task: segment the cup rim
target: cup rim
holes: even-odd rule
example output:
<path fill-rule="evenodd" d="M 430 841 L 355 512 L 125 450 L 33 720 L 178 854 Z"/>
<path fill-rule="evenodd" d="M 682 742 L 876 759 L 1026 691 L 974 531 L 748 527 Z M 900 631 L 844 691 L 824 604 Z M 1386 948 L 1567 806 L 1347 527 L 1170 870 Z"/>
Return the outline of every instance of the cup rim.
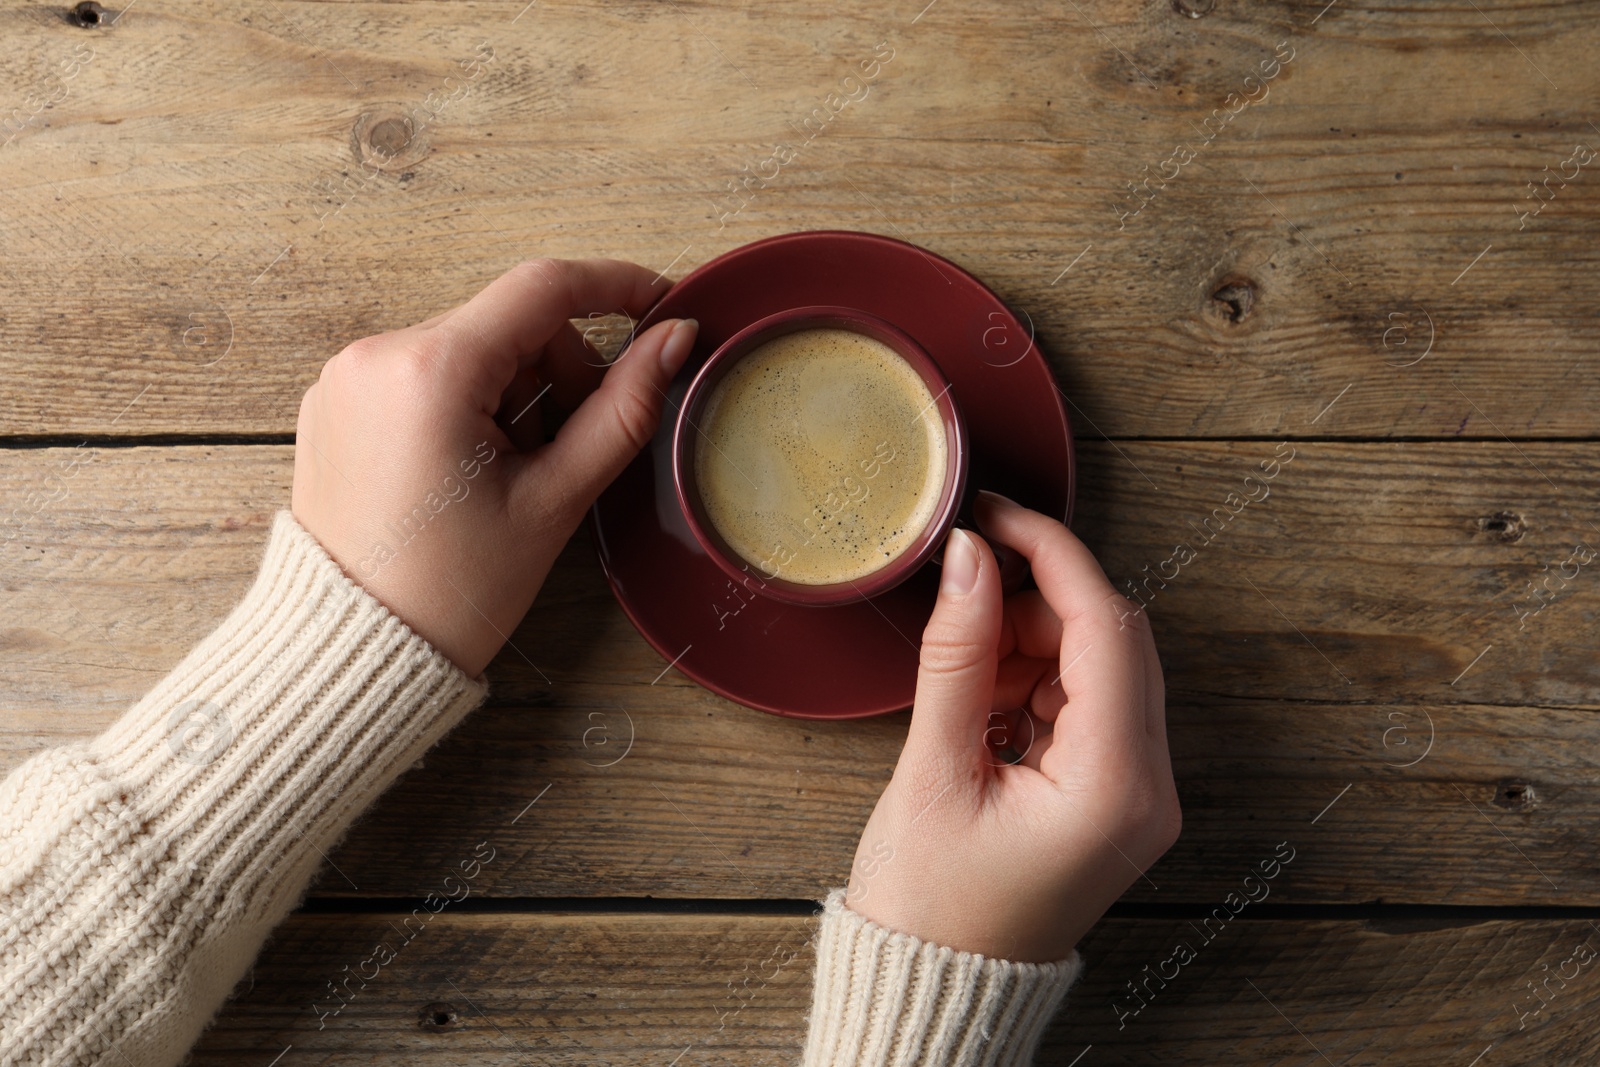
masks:
<path fill-rule="evenodd" d="M 905 331 L 875 314 L 843 305 L 806 305 L 774 313 L 747 325 L 720 344 L 695 373 L 679 406 L 672 437 L 672 479 L 680 507 L 692 535 L 714 564 L 748 592 L 800 606 L 833 606 L 861 601 L 885 592 L 912 576 L 938 551 L 962 504 L 968 467 L 968 448 L 965 425 L 950 395 L 952 385 L 929 354 Z M 946 471 L 940 497 L 923 529 L 897 557 L 861 578 L 839 583 L 815 584 L 789 581 L 746 561 L 723 540 L 707 516 L 694 477 L 694 435 L 699 432 L 695 420 L 717 383 L 744 356 L 769 340 L 804 329 L 832 327 L 864 334 L 890 347 L 916 371 L 933 397 L 946 434 Z"/>

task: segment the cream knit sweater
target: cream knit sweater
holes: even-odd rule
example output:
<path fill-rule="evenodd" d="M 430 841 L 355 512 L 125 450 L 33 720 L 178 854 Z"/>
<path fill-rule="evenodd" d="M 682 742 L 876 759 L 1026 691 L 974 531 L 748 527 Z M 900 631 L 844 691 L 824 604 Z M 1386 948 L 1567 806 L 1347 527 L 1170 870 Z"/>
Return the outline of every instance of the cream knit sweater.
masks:
<path fill-rule="evenodd" d="M 468 677 L 344 574 L 287 510 L 277 513 L 257 578 L 242 604 L 103 735 L 36 754 L 0 783 L 0 1065 L 110 1065 L 164 1067 L 178 1064 L 249 966 L 269 932 L 298 904 L 325 857 L 365 808 L 487 695 L 485 679 Z M 1044 1027 L 1078 974 L 1078 956 L 1056 964 L 1015 963 L 957 952 L 883 929 L 843 907 L 839 889 L 823 905 L 804 1066 L 1027 1065 Z"/>

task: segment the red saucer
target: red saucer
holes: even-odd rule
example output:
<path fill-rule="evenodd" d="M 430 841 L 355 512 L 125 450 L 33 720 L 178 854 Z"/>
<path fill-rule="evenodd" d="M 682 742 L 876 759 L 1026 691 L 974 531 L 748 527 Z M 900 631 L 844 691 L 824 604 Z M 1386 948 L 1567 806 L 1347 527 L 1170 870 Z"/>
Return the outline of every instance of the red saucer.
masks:
<path fill-rule="evenodd" d="M 674 494 L 671 458 L 674 417 L 690 379 L 713 350 L 744 326 L 775 312 L 802 305 L 846 305 L 887 319 L 917 339 L 947 377 L 971 436 L 970 484 L 997 491 L 1029 507 L 1069 520 L 1075 480 L 1071 429 L 1057 387 L 1031 333 L 986 286 L 947 260 L 905 242 L 864 232 L 816 231 L 775 236 L 733 250 L 697 268 L 674 287 L 638 325 L 639 331 L 666 317 L 694 317 L 700 322 L 697 345 L 673 383 L 660 427 L 650 445 L 600 497 L 590 516 L 602 566 L 622 608 L 647 641 L 679 671 L 719 695 L 759 710 L 809 719 L 847 719 L 909 708 L 913 699 L 921 636 L 936 595 L 938 567 L 931 564 L 896 588 L 864 602 L 834 607 L 796 607 L 754 596 L 728 580 L 693 538 Z"/>

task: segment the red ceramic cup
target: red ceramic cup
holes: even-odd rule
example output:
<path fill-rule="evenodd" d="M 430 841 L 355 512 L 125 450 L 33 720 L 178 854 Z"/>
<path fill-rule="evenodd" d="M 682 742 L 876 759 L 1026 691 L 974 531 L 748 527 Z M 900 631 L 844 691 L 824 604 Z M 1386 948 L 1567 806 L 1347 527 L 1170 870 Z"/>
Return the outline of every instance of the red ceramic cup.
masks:
<path fill-rule="evenodd" d="M 940 550 L 963 502 L 968 464 L 968 444 L 962 419 L 950 395 L 950 385 L 932 359 L 909 335 L 885 320 L 856 309 L 839 306 L 807 306 L 780 312 L 759 320 L 730 337 L 704 363 L 689 386 L 675 420 L 671 466 L 676 493 L 691 532 L 711 560 L 734 581 L 752 593 L 799 606 L 828 606 L 860 601 L 886 591 L 910 577 Z M 695 479 L 695 451 L 700 415 L 720 380 L 739 360 L 764 343 L 786 334 L 813 328 L 844 329 L 871 337 L 892 349 L 916 371 L 934 399 L 946 436 L 946 470 L 940 496 L 925 528 L 900 554 L 862 578 L 835 584 L 799 583 L 780 578 L 781 566 L 766 572 L 759 563 L 745 561 L 724 542 L 707 516 Z"/>

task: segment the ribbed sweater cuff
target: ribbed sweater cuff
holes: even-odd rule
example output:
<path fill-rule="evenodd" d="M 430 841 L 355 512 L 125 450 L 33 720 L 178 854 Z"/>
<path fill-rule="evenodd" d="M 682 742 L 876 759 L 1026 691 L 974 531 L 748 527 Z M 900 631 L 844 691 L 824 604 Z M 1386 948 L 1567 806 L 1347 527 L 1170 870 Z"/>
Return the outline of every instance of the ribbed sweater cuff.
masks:
<path fill-rule="evenodd" d="M 826 896 L 817 943 L 817 967 L 803 1067 L 1025 1067 L 1031 1062 L 1041 1034 L 1082 969 L 1077 951 L 1064 961 L 1043 964 L 1008 961 L 957 951 L 889 930 L 844 907 L 845 889 L 839 888 Z"/>
<path fill-rule="evenodd" d="M 371 801 L 486 696 L 487 682 L 467 675 L 347 576 L 287 509 L 277 512 L 257 577 L 242 602 L 153 689 L 88 748 L 112 779 L 134 791 L 148 819 L 143 831 L 192 863 L 217 864 L 237 876 L 259 858 L 279 857 L 297 841 L 325 848 Z"/>
<path fill-rule="evenodd" d="M 485 696 L 487 683 L 467 676 L 347 576 L 286 509 L 276 514 L 258 574 L 243 601 L 166 676 L 105 732 L 89 742 L 41 752 L 0 784 L 0 1050 L 3 1062 L 176 1064 L 247 967 L 272 927 L 298 902 L 318 867 L 363 809 Z"/>

